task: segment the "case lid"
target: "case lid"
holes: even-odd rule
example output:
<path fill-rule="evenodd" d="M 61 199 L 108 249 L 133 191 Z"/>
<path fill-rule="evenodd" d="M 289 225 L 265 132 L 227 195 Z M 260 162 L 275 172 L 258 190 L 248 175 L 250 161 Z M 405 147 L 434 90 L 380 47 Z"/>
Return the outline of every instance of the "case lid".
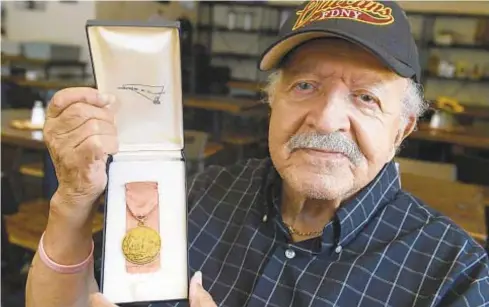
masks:
<path fill-rule="evenodd" d="M 119 144 L 119 152 L 148 151 L 165 151 L 182 150 L 184 145 L 180 47 L 179 30 L 179 23 L 157 22 L 127 22 L 97 21 L 89 20 L 86 26 L 88 41 L 96 85 L 100 92 L 113 94 L 117 98 L 116 109 L 116 125 L 118 130 Z"/>

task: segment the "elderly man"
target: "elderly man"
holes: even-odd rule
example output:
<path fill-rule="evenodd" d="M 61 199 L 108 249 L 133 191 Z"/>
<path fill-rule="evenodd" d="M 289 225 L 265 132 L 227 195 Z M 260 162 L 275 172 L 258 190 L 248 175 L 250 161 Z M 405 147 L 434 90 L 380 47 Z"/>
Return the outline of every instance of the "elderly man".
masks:
<path fill-rule="evenodd" d="M 280 37 L 264 53 L 259 65 L 262 70 L 274 70 L 267 88 L 271 110 L 269 141 L 270 159 L 248 161 L 229 167 L 211 167 L 191 179 L 188 184 L 189 222 L 189 264 L 193 277 L 190 290 L 190 306 L 485 306 L 489 304 L 489 260 L 484 250 L 456 225 L 401 189 L 398 172 L 392 160 L 402 142 L 415 127 L 417 118 L 426 108 L 419 85 L 420 71 L 417 51 L 406 16 L 398 5 L 390 2 L 352 1 L 305 2 L 282 27 Z M 106 153 L 117 152 L 116 134 L 110 111 L 111 96 L 101 95 L 94 89 L 65 89 L 56 95 L 49 107 L 45 131 L 46 142 L 53 158 L 60 184 L 52 202 L 48 226 L 41 243 L 51 262 L 36 255 L 30 272 L 27 290 L 27 306 L 111 306 L 97 291 L 91 265 L 75 275 L 55 272 L 51 265 L 78 265 L 88 258 L 91 248 L 90 226 L 94 203 L 106 185 L 105 165 Z"/>

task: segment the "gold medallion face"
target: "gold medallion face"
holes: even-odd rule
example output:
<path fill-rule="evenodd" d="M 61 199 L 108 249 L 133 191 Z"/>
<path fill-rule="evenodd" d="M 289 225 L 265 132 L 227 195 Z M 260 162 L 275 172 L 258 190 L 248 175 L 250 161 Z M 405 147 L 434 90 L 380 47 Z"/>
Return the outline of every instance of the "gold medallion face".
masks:
<path fill-rule="evenodd" d="M 133 264 L 142 265 L 152 262 L 158 255 L 161 247 L 161 240 L 159 234 L 151 228 L 144 226 L 139 226 L 130 230 L 123 239 L 122 246 L 123 253 L 126 259 Z"/>

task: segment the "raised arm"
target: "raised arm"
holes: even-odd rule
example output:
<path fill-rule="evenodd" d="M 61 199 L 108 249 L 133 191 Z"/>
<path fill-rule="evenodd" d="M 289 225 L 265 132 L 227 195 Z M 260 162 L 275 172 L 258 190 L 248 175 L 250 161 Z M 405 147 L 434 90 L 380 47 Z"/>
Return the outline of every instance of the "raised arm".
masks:
<path fill-rule="evenodd" d="M 99 94 L 97 90 L 90 88 L 69 88 L 57 93 L 48 106 L 43 134 L 48 149 L 53 160 L 59 184 L 58 189 L 51 200 L 49 217 L 47 227 L 31 266 L 28 277 L 26 293 L 26 307 L 54 307 L 91 306 L 89 294 L 97 291 L 97 287 L 93 274 L 93 262 L 90 256 L 92 249 L 92 227 L 93 217 L 98 205 L 96 201 L 104 190 L 107 182 L 106 171 L 106 161 L 108 154 L 117 152 L 118 144 L 112 108 L 113 97 Z"/>

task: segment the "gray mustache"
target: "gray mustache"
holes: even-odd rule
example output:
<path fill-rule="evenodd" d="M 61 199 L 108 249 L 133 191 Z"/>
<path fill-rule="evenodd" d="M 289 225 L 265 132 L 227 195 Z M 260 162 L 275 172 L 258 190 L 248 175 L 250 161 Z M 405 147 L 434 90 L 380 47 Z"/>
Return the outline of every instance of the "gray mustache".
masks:
<path fill-rule="evenodd" d="M 356 166 L 365 157 L 356 143 L 339 132 L 335 132 L 328 134 L 321 134 L 314 132 L 312 133 L 306 133 L 295 135 L 291 138 L 287 144 L 288 149 L 291 151 L 303 148 L 323 150 L 337 152 L 343 154 L 351 160 Z"/>

